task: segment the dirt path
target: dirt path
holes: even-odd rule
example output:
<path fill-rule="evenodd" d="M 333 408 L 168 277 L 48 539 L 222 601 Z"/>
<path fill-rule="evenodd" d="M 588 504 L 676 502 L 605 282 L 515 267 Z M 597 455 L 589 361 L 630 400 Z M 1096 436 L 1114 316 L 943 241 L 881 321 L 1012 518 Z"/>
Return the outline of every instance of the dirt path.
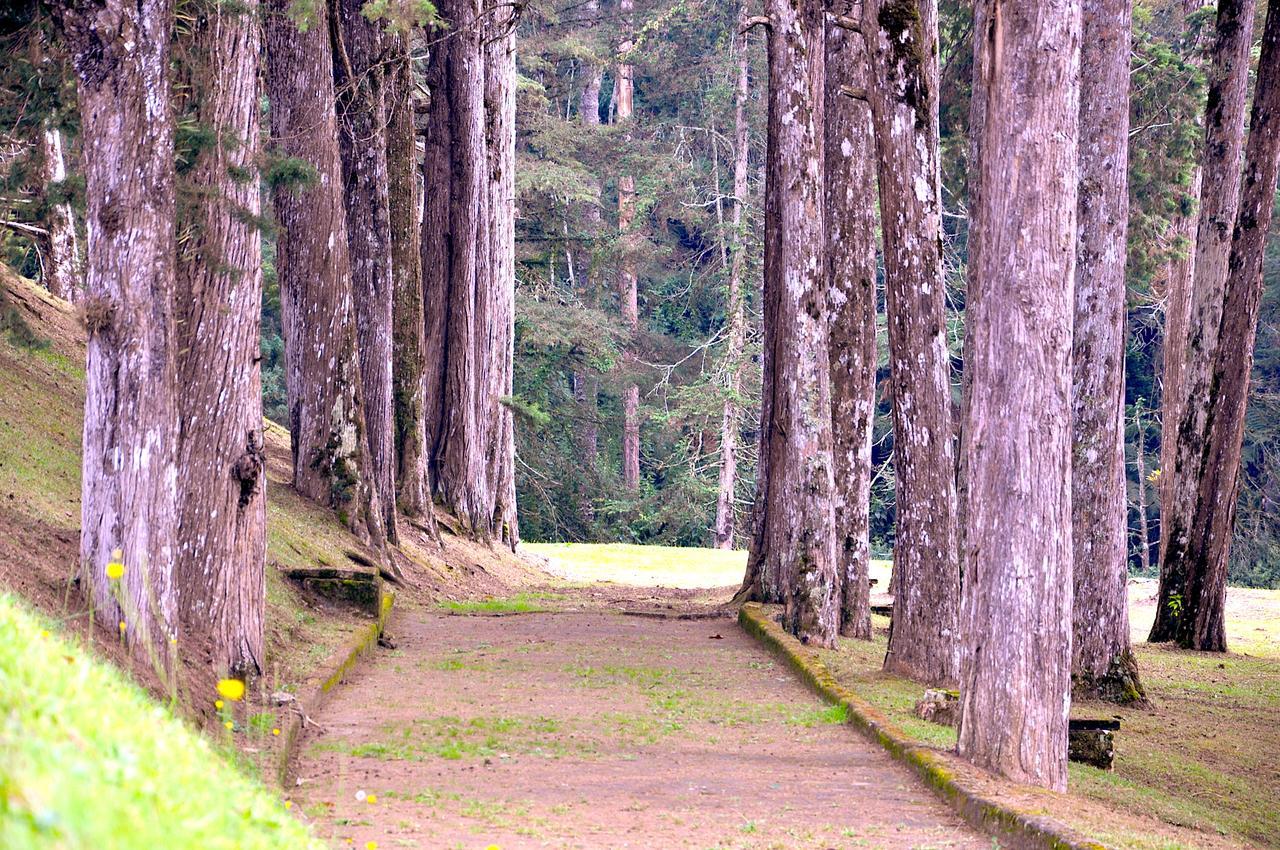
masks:
<path fill-rule="evenodd" d="M 301 749 L 294 800 L 334 846 L 454 848 L 907 848 L 990 848 L 991 841 L 970 831 L 901 767 L 857 735 L 728 620 L 657 620 L 601 611 L 490 617 L 407 611 L 393 622 L 397 649 L 383 650 L 336 694 Z"/>

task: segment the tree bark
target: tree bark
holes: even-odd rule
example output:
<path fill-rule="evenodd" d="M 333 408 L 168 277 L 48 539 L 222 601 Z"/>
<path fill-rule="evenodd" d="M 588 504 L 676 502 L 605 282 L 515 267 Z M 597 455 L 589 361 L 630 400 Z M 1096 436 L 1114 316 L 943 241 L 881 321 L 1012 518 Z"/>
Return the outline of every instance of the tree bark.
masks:
<path fill-rule="evenodd" d="M 875 215 L 871 191 L 875 181 L 875 153 L 871 111 L 867 103 L 841 94 L 842 84 L 866 91 L 868 53 L 856 35 L 839 27 L 827 17 L 825 37 L 825 169 L 826 269 L 830 308 L 829 346 L 832 402 L 831 411 L 835 490 L 836 547 L 840 587 L 840 634 L 870 640 L 869 546 L 871 450 L 875 410 L 874 391 L 877 365 Z M 854 13 L 852 0 L 841 0 L 830 11 L 846 18 Z"/>
<path fill-rule="evenodd" d="M 977 299 L 969 318 L 968 345 L 973 382 L 963 442 L 969 476 L 962 626 L 966 644 L 960 681 L 961 701 L 958 752 L 976 763 L 1020 781 L 1065 790 L 1067 779 L 1067 722 L 1070 699 L 1072 566 L 1071 519 L 1071 348 L 1077 200 L 1080 19 L 1079 4 L 1065 0 L 1016 5 L 983 0 L 978 16 L 983 28 L 975 33 L 975 88 L 985 99 L 978 198 Z"/>
<path fill-rule="evenodd" d="M 634 233 L 635 193 L 634 175 L 623 173 L 618 177 L 618 223 L 621 245 L 617 287 L 623 323 L 633 337 L 638 331 L 638 309 L 637 276 L 634 257 L 635 243 Z M 627 59 L 633 44 L 630 32 L 634 7 L 633 0 L 619 0 L 619 11 L 627 32 L 619 46 L 619 53 L 623 60 L 618 64 L 614 93 L 615 120 L 618 125 L 628 126 L 633 119 L 634 69 Z M 640 479 L 639 460 L 640 441 L 639 428 L 639 387 L 630 383 L 624 391 L 624 421 L 622 447 L 622 462 L 624 486 L 630 494 L 638 492 Z M 624 361 L 634 361 L 633 353 L 629 349 L 624 356 Z"/>
<path fill-rule="evenodd" d="M 1168 476 L 1169 497 L 1162 520 L 1161 574 L 1156 616 L 1149 638 L 1153 642 L 1176 641 L 1198 649 L 1225 651 L 1225 630 L 1211 613 L 1198 611 L 1203 587 L 1194 539 L 1204 532 L 1194 526 L 1196 505 L 1209 463 L 1206 447 L 1213 418 L 1213 379 L 1223 321 L 1232 234 L 1240 193 L 1240 164 L 1255 3 L 1251 0 L 1223 0 L 1219 5 L 1209 78 L 1195 262 L 1184 362 L 1181 376 L 1173 466 L 1161 472 Z M 1205 616 L 1211 619 L 1189 631 L 1186 625 Z M 1205 600 L 1212 609 L 1211 596 Z"/>
<path fill-rule="evenodd" d="M 1174 240 L 1184 243 L 1185 251 L 1171 260 L 1168 266 L 1165 299 L 1162 347 L 1160 477 L 1156 484 L 1161 518 L 1173 511 L 1172 471 L 1176 464 L 1177 426 L 1181 413 L 1180 398 L 1186 392 L 1182 374 L 1185 361 L 1195 262 L 1198 211 L 1178 212 L 1171 225 Z M 1207 5 L 1205 0 L 1181 0 L 1171 9 L 1176 26 L 1185 26 L 1185 16 Z M 1188 188 L 1188 197 L 1199 199 L 1202 181 L 1201 163 L 1197 163 L 1193 168 Z M 1203 51 L 1205 35 L 1202 30 L 1191 49 L 1197 58 Z"/>
<path fill-rule="evenodd" d="M 572 377 L 574 396 L 579 408 L 578 444 L 582 461 L 587 469 L 594 469 L 597 463 L 599 426 L 598 421 L 599 378 L 588 367 L 574 373 Z M 598 181 L 592 176 L 591 188 L 595 202 L 587 202 L 583 209 L 588 238 L 592 240 L 591 258 L 584 269 L 582 289 L 583 298 L 590 304 L 595 304 L 598 283 L 595 241 L 600 235 L 602 219 L 600 201 L 601 189 Z M 582 66 L 584 80 L 579 101 L 579 117 L 583 126 L 590 129 L 599 127 L 601 123 L 599 102 L 603 75 L 602 68 L 594 62 L 585 61 Z M 599 13 L 599 0 L 587 0 L 583 7 L 583 13 L 588 29 L 594 29 Z M 594 520 L 594 507 L 589 497 L 584 497 L 579 506 L 579 515 L 585 525 Z"/>
<path fill-rule="evenodd" d="M 1135 415 L 1135 427 L 1137 432 L 1136 447 L 1136 463 L 1138 476 L 1137 507 L 1139 516 L 1140 568 L 1144 576 L 1150 572 L 1150 532 L 1147 511 L 1147 477 L 1145 446 L 1145 429 L 1141 416 L 1141 407 Z"/>
<path fill-rule="evenodd" d="M 732 550 L 734 543 L 735 510 L 734 505 L 737 480 L 737 460 L 740 419 L 740 401 L 742 369 L 741 356 L 745 341 L 746 321 L 743 303 L 743 269 L 745 256 L 743 211 L 748 199 L 749 125 L 746 110 L 750 89 L 750 66 L 748 34 L 744 31 L 748 8 L 743 4 L 739 10 L 736 46 L 738 54 L 734 107 L 735 113 L 733 189 L 734 201 L 731 215 L 732 237 L 726 310 L 729 328 L 725 351 L 730 360 L 725 400 L 722 408 L 721 447 L 716 514 L 713 535 L 714 548 Z"/>
<path fill-rule="evenodd" d="M 52 294 L 71 302 L 79 301 L 83 295 L 84 266 L 80 254 L 79 237 L 76 230 L 74 209 L 68 201 L 49 204 L 46 215 L 49 245 L 47 271 L 43 282 Z M 41 178 L 45 189 L 65 182 L 68 176 L 66 166 L 63 138 L 60 129 L 46 124 L 41 133 Z"/>
<path fill-rule="evenodd" d="M 419 213 L 420 201 L 416 175 L 416 136 L 413 119 L 414 85 L 408 38 L 401 34 L 393 41 L 393 56 L 388 75 L 387 167 L 388 179 L 388 213 L 391 245 L 393 310 L 392 319 L 392 388 L 394 404 L 394 439 L 396 470 L 396 506 L 402 515 L 419 519 L 434 536 L 435 526 L 430 498 L 425 437 L 423 385 L 425 346 L 425 319 L 423 311 Z"/>
<path fill-rule="evenodd" d="M 330 30 L 333 43 L 333 65 L 346 217 L 361 380 L 372 477 L 383 513 L 382 519 L 388 540 L 396 540 L 395 439 L 394 435 L 392 306 L 393 302 L 392 243 L 389 204 L 385 54 L 387 50 L 381 24 L 364 17 L 364 0 L 330 0 Z"/>
<path fill-rule="evenodd" d="M 1072 356 L 1073 392 L 1072 516 L 1074 560 L 1073 649 L 1072 672 L 1076 696 L 1095 696 L 1118 702 L 1143 701 L 1144 695 L 1130 643 L 1127 593 L 1128 563 L 1127 479 L 1124 450 L 1124 394 L 1125 272 L 1128 202 L 1129 64 L 1131 32 L 1131 0 L 1084 0 L 1082 5 L 1081 78 L 1079 124 L 1078 233 Z"/>
<path fill-rule="evenodd" d="M 439 7 L 452 32 L 431 50 L 428 79 L 432 93 L 423 181 L 428 188 L 422 232 L 426 328 L 425 418 L 433 492 L 476 539 L 513 545 L 519 539 L 514 516 L 514 451 L 509 412 L 499 406 L 501 397 L 510 393 L 514 298 L 514 195 L 511 164 L 514 158 L 514 73 L 506 16 L 487 23 L 478 0 L 454 0 Z"/>
<path fill-rule="evenodd" d="M 746 590 L 768 600 L 781 589 L 785 626 L 803 642 L 832 647 L 838 631 L 840 589 L 836 555 L 830 373 L 827 345 L 828 319 L 824 248 L 824 105 L 823 6 L 815 0 L 770 0 L 765 4 L 769 20 L 769 174 L 765 250 L 765 313 L 767 354 L 763 439 L 770 457 L 762 470 L 769 478 L 749 565 Z"/>
<path fill-rule="evenodd" d="M 1173 639 L 1188 649 L 1226 651 L 1225 624 L 1226 583 L 1238 493 L 1243 435 L 1259 308 L 1263 285 L 1262 267 L 1275 201 L 1280 150 L 1280 2 L 1273 0 L 1268 5 L 1254 97 L 1238 213 L 1231 242 L 1225 298 L 1221 311 L 1219 338 L 1205 401 L 1205 434 L 1191 520 L 1184 546 L 1170 546 L 1169 557 L 1178 564 L 1169 577 L 1182 575 L 1180 615 L 1175 618 Z"/>
<path fill-rule="evenodd" d="M 261 45 L 257 2 L 250 2 L 235 9 L 212 1 L 194 6 L 190 44 L 192 63 L 183 69 L 184 101 L 195 120 L 218 140 L 201 151 L 185 178 L 194 189 L 191 216 L 178 258 L 175 302 L 180 439 L 178 455 L 179 525 L 175 570 L 180 621 L 185 632 L 210 636 L 217 669 L 236 674 L 262 672 L 265 660 L 263 641 L 265 596 L 266 490 L 259 342 L 262 288 L 260 191 L 255 179 L 259 150 L 259 80 Z"/>
<path fill-rule="evenodd" d="M 177 432 L 174 335 L 175 240 L 174 125 L 170 102 L 169 66 L 173 11 L 169 0 L 105 1 L 92 4 L 63 3 L 57 9 L 78 76 L 89 233 L 88 269 L 83 306 L 88 335 L 82 471 L 80 573 L 99 622 L 114 630 L 119 622 L 137 656 L 171 665 L 171 638 L 176 636 L 177 597 L 173 577 L 178 511 L 176 468 Z M 106 576 L 109 563 L 124 564 L 124 575 L 116 582 Z"/>
<path fill-rule="evenodd" d="M 488 142 L 489 261 L 491 294 L 488 316 L 482 321 L 489 337 L 481 337 L 477 359 L 490 365 L 489 384 L 481 398 L 483 406 L 480 417 L 489 426 L 487 468 L 494 499 L 491 524 L 493 536 L 514 551 L 519 539 L 516 511 L 514 421 L 512 412 L 502 401 L 513 394 L 515 293 L 515 145 L 516 97 L 515 38 L 516 10 L 489 12 L 485 37 L 485 102 L 487 106 L 486 138 Z"/>
<path fill-rule="evenodd" d="M 303 161 L 316 171 L 311 185 L 277 184 L 272 197 L 280 228 L 277 263 L 281 292 L 287 388 L 295 487 L 303 496 L 334 509 L 343 524 L 380 554 L 386 541 L 383 513 L 371 463 L 360 376 L 337 126 L 328 5 L 317 2 L 306 19 L 295 23 L 288 0 L 270 0 L 266 9 L 267 89 L 271 107 L 271 137 L 282 154 Z"/>
<path fill-rule="evenodd" d="M 895 601 L 885 670 L 934 684 L 953 685 L 958 674 L 958 620 L 960 580 L 956 527 L 957 504 L 949 356 L 947 351 L 938 154 L 937 0 L 870 0 L 864 4 L 864 31 L 870 34 L 872 82 L 869 92 L 874 117 L 886 277 L 886 303 L 893 399 L 896 535 L 891 590 Z"/>

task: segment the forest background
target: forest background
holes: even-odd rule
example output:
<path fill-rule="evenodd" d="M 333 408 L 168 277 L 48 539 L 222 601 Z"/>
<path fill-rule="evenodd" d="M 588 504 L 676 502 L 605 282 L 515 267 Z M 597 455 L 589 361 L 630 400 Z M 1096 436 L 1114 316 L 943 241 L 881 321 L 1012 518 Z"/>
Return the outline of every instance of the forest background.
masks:
<path fill-rule="evenodd" d="M 504 402 L 516 412 L 517 488 L 521 535 L 525 540 L 611 541 L 688 546 L 711 545 L 721 491 L 721 448 L 728 426 L 737 440 L 737 472 L 732 485 L 737 547 L 745 547 L 755 478 L 759 391 L 759 285 L 762 256 L 765 67 L 761 36 L 747 37 L 746 149 L 734 132 L 741 18 L 754 12 L 720 0 L 634 0 L 634 38 L 624 41 L 620 0 L 535 0 L 524 7 L 518 36 L 517 297 L 514 393 Z M 1135 2 L 1132 58 L 1125 400 L 1131 572 L 1154 576 L 1160 537 L 1159 502 L 1161 367 L 1166 283 L 1187 258 L 1187 232 L 1195 226 L 1194 170 L 1205 89 L 1199 59 L 1214 25 L 1212 9 L 1187 13 L 1183 0 Z M 83 180 L 76 175 L 77 121 L 70 67 L 8 44 L 6 55 L 26 58 L 0 69 L 0 221 L 0 257 L 21 274 L 39 280 L 44 267 L 40 239 L 31 233 L 61 204 L 83 208 Z M 1231 583 L 1280 588 L 1280 251 L 1274 232 L 1267 252 L 1230 573 Z M 954 404 L 959 404 L 965 302 L 971 6 L 940 0 L 941 138 L 949 345 Z M 893 441 L 881 278 L 877 321 L 880 339 L 871 511 L 871 550 L 882 557 L 892 551 L 894 535 Z M 285 420 L 284 358 L 272 231 L 263 243 L 265 274 L 262 335 L 264 410 L 276 422 Z M 41 151 L 21 142 L 38 126 L 59 128 L 67 151 L 67 175 L 49 184 Z M 623 462 L 627 393 L 639 387 L 639 484 L 628 487 Z M 731 331 L 733 252 L 741 251 L 743 342 Z M 634 333 L 624 319 L 618 282 L 634 272 L 640 320 Z M 618 68 L 627 68 L 635 85 L 631 119 L 618 120 Z M 748 194 L 735 197 L 734 164 L 745 153 Z M 0 33 L 27 32 L 24 21 L 0 21 Z"/>

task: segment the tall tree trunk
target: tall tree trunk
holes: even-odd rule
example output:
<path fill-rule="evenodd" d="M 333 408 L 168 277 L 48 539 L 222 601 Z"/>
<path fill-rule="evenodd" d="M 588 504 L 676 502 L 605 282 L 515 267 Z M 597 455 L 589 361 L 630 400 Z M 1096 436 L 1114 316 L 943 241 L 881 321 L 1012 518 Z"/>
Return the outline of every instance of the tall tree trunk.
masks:
<path fill-rule="evenodd" d="M 1145 427 L 1142 421 L 1141 407 L 1135 415 L 1135 428 L 1137 432 L 1136 447 L 1136 463 L 1138 476 L 1137 503 L 1139 518 L 1139 536 L 1140 540 L 1139 561 L 1143 576 L 1150 572 L 1150 532 L 1147 511 L 1147 475 L 1145 451 Z"/>
<path fill-rule="evenodd" d="M 502 401 L 513 394 L 515 293 L 515 138 L 516 104 L 515 40 L 516 10 L 489 12 L 485 37 L 485 101 L 487 108 L 486 138 L 488 142 L 489 260 L 491 295 L 489 314 L 482 322 L 489 338 L 481 337 L 477 358 L 490 364 L 489 384 L 482 397 L 481 420 L 489 426 L 487 469 L 494 500 L 491 523 L 494 537 L 514 550 L 519 540 L 516 512 L 514 423 L 512 411 Z"/>
<path fill-rule="evenodd" d="M 635 208 L 635 177 L 627 172 L 618 177 L 618 223 L 621 240 L 621 248 L 617 287 L 623 324 L 633 337 L 638 331 L 638 311 L 637 278 L 634 253 L 636 240 L 633 233 Z M 617 67 L 614 94 L 615 121 L 627 127 L 633 118 L 634 68 L 627 60 L 633 44 L 629 31 L 633 25 L 633 0 L 619 0 L 619 10 L 627 32 L 619 46 L 619 53 L 623 60 Z M 639 388 L 634 384 L 628 384 L 624 394 L 624 418 L 622 452 L 624 486 L 631 493 L 638 492 L 640 479 L 639 462 L 640 439 L 639 428 Z M 632 351 L 623 360 L 634 361 Z"/>
<path fill-rule="evenodd" d="M 840 592 L 836 548 L 827 315 L 824 203 L 824 9 L 817 0 L 770 0 L 765 4 L 769 20 L 769 198 L 766 203 L 765 286 L 766 344 L 771 347 L 766 366 L 766 406 L 762 421 L 768 453 L 766 498 L 749 562 L 748 584 L 763 579 L 755 594 L 768 599 L 780 585 L 787 628 L 804 642 L 832 647 L 838 631 Z"/>
<path fill-rule="evenodd" d="M 432 535 L 436 532 L 430 500 L 424 418 L 423 379 L 425 347 L 420 247 L 419 196 L 416 175 L 416 136 L 413 119 L 414 83 L 408 37 L 395 35 L 388 75 L 387 128 L 388 213 L 390 228 L 392 272 L 392 380 L 396 474 L 396 505 L 401 515 L 418 519 Z"/>
<path fill-rule="evenodd" d="M 1184 548 L 1170 547 L 1170 556 L 1178 558 L 1182 584 L 1182 602 L 1173 637 L 1182 646 L 1199 650 L 1226 651 L 1225 604 L 1227 575 L 1237 501 L 1244 427 L 1260 300 L 1263 286 L 1262 266 L 1275 202 L 1280 151 L 1280 0 L 1270 0 L 1268 7 L 1252 110 L 1238 214 L 1231 243 L 1225 299 L 1221 309 L 1219 339 L 1205 402 L 1205 435 L 1190 524 Z"/>
<path fill-rule="evenodd" d="M 388 539 L 396 540 L 396 506 L 392 323 L 393 286 L 392 263 L 393 252 L 389 208 L 385 43 L 381 24 L 364 17 L 364 0 L 329 0 L 342 173 L 361 379 L 372 476 L 383 512 L 383 523 Z"/>
<path fill-rule="evenodd" d="M 825 162 L 826 274 L 830 302 L 829 333 L 832 405 L 831 410 L 835 489 L 836 547 L 841 590 L 840 631 L 843 635 L 870 640 L 869 545 L 871 450 L 875 410 L 874 392 L 877 363 L 875 217 L 871 188 L 875 180 L 875 151 L 870 107 L 864 101 L 841 95 L 841 85 L 867 89 L 867 52 L 855 34 L 843 29 L 828 15 L 825 38 Z M 841 0 L 830 11 L 844 19 L 854 14 L 852 0 Z"/>
<path fill-rule="evenodd" d="M 499 408 L 500 398 L 510 393 L 514 272 L 514 201 L 512 184 L 514 75 L 505 16 L 487 24 L 478 0 L 454 0 L 439 7 L 452 32 L 432 47 L 427 79 L 432 92 L 423 180 L 428 188 L 422 232 L 426 327 L 426 428 L 434 493 L 474 537 L 513 545 L 518 538 L 514 520 L 514 458 L 509 413 Z M 492 111 L 486 115 L 486 92 Z"/>
<path fill-rule="evenodd" d="M 722 407 L 721 446 L 716 516 L 713 532 L 715 549 L 733 549 L 735 517 L 734 499 L 736 490 L 742 368 L 741 355 L 745 340 L 746 320 L 743 302 L 743 271 L 745 256 L 743 211 L 748 199 L 749 125 L 746 110 L 750 89 L 750 65 L 748 36 L 744 29 L 747 17 L 747 8 L 744 3 L 739 9 L 737 46 L 738 58 L 734 105 L 735 113 L 732 230 L 732 246 L 730 250 L 727 307 L 729 332 L 725 350 L 730 360 L 726 397 Z"/>
<path fill-rule="evenodd" d="M 1173 466 L 1161 472 L 1171 476 L 1168 503 L 1162 516 L 1161 574 L 1156 616 L 1149 638 L 1153 642 L 1175 640 L 1198 649 L 1224 651 L 1226 634 L 1220 623 L 1206 622 L 1207 630 L 1193 636 L 1185 625 L 1205 615 L 1191 606 L 1200 602 L 1201 572 L 1193 539 L 1203 532 L 1194 526 L 1196 504 L 1209 462 L 1206 446 L 1213 417 L 1213 374 L 1218 354 L 1226 294 L 1232 233 L 1240 192 L 1240 164 L 1255 3 L 1251 0 L 1225 0 L 1219 3 L 1209 79 L 1195 265 L 1178 411 Z"/>
<path fill-rule="evenodd" d="M 757 464 L 754 498 L 751 511 L 751 540 L 743 583 L 733 600 L 735 604 L 749 599 L 773 604 L 782 602 L 787 575 L 783 569 L 785 561 L 780 557 L 770 557 L 770 508 L 774 483 L 772 478 L 776 463 L 773 452 L 783 450 L 783 440 L 774 440 L 775 424 L 774 389 L 777 371 L 778 319 L 780 308 L 781 264 L 766 262 L 763 267 L 762 284 L 761 364 L 762 374 Z M 771 93 L 768 102 L 769 118 L 765 162 L 761 172 L 764 201 L 764 257 L 780 256 L 783 246 L 782 235 L 778 227 L 770 224 L 780 221 L 780 194 L 777 190 L 779 152 L 774 141 L 775 103 Z M 772 52 L 772 33 L 768 48 Z"/>
<path fill-rule="evenodd" d="M 315 170 L 315 180 L 275 186 L 273 202 L 280 229 L 277 259 L 281 296 L 294 487 L 304 496 L 332 508 L 355 535 L 380 553 L 386 541 L 383 513 L 371 463 L 359 366 L 335 104 L 328 4 L 316 3 L 301 28 L 290 13 L 290 0 L 270 0 L 266 10 L 267 90 L 271 108 L 271 139 L 284 155 L 303 161 Z"/>
<path fill-rule="evenodd" d="M 596 468 L 598 449 L 598 409 L 599 377 L 587 367 L 572 374 L 575 400 L 579 407 L 578 441 L 581 458 L 587 469 Z M 595 240 L 601 235 L 602 218 L 600 200 L 601 190 L 598 180 L 591 178 L 590 191 L 595 198 L 584 205 L 583 213 L 592 247 L 589 261 L 585 267 L 581 289 L 584 300 L 593 306 L 596 301 L 598 284 Z M 597 128 L 601 124 L 599 103 L 603 76 L 602 68 L 594 62 L 586 61 L 582 67 L 584 80 L 579 102 L 579 115 L 582 125 L 587 128 Z M 594 29 L 599 12 L 599 0 L 587 0 L 582 10 L 588 29 Z M 589 497 L 584 497 L 579 506 L 579 515 L 585 525 L 594 521 L 594 507 Z"/>
<path fill-rule="evenodd" d="M 136 653 L 166 663 L 172 661 L 169 639 L 176 635 L 177 598 L 173 577 L 178 511 L 176 480 L 177 432 L 174 335 L 175 237 L 174 137 L 170 100 L 169 66 L 173 11 L 169 0 L 105 1 L 91 5 L 64 3 L 57 8 L 78 75 L 89 232 L 88 269 L 83 306 L 88 335 L 82 471 L 80 571 L 99 621 L 114 629 L 121 622 Z M 106 574 L 112 562 L 125 566 L 118 584 Z"/>
<path fill-rule="evenodd" d="M 938 156 L 937 43 L 937 0 L 870 0 L 863 5 L 873 74 L 869 95 L 874 115 L 886 277 L 886 301 L 893 399 L 896 536 L 891 587 L 895 603 L 885 669 L 933 684 L 953 684 L 958 674 L 958 622 L 960 578 L 957 548 L 955 456 L 942 251 L 941 210 Z"/>
<path fill-rule="evenodd" d="M 434 151 L 428 152 L 428 165 L 442 165 L 449 176 L 433 171 L 424 174 L 430 208 L 443 204 L 446 224 L 424 221 L 424 252 L 430 242 L 432 253 L 424 253 L 425 306 L 428 320 L 428 370 L 438 370 L 438 376 L 427 380 L 428 422 L 434 422 L 428 433 L 433 453 L 434 486 L 445 504 L 475 536 L 484 537 L 488 528 L 483 432 L 487 424 L 476 421 L 480 364 L 476 363 L 476 337 L 485 330 L 476 323 L 478 302 L 487 283 L 488 244 L 486 199 L 488 187 L 484 110 L 484 61 L 479 3 L 474 0 L 454 0 L 439 6 L 454 35 L 433 45 L 431 60 L 434 68 L 438 52 L 443 62 L 443 73 L 433 78 L 428 147 L 444 146 L 442 162 Z M 447 122 L 440 135 L 436 135 L 438 115 Z"/>
<path fill-rule="evenodd" d="M 1074 560 L 1073 675 L 1076 694 L 1123 702 L 1142 701 L 1144 695 L 1130 643 L 1127 590 L 1128 568 L 1127 480 L 1124 447 L 1124 390 L 1125 270 L 1128 199 L 1129 65 L 1131 30 L 1131 0 L 1084 0 L 1082 7 L 1081 77 L 1079 127 L 1078 234 L 1072 357 L 1073 387 L 1072 519 Z"/>
<path fill-rule="evenodd" d="M 180 438 L 177 467 L 180 490 L 178 543 L 175 570 L 181 624 L 186 633 L 206 634 L 212 641 L 216 667 L 237 674 L 264 670 L 263 632 L 265 599 L 266 489 L 259 341 L 262 284 L 259 186 L 245 174 L 254 174 L 259 154 L 259 79 L 261 44 L 257 2 L 232 7 L 211 1 L 192 7 L 191 62 L 182 69 L 184 100 L 194 119 L 218 140 L 202 150 L 185 178 L 193 188 L 193 206 L 178 256 L 175 305 Z"/>
<path fill-rule="evenodd" d="M 1165 296 L 1162 353 L 1160 409 L 1161 419 L 1160 469 L 1157 492 L 1162 518 L 1172 512 L 1173 484 L 1177 441 L 1176 431 L 1181 409 L 1181 397 L 1185 392 L 1184 371 L 1193 280 L 1196 233 L 1196 214 L 1189 212 L 1177 214 L 1172 226 L 1177 241 L 1184 243 L 1186 253 L 1171 260 L 1168 265 Z M 1202 172 L 1198 163 L 1194 169 L 1188 189 L 1189 196 L 1199 198 Z"/>
<path fill-rule="evenodd" d="M 76 230 L 74 209 L 67 200 L 49 204 L 46 215 L 49 248 L 47 270 L 43 281 L 51 293 L 68 301 L 79 301 L 83 294 L 84 265 L 80 255 L 79 237 Z M 45 188 L 62 184 L 68 179 L 62 132 L 56 127 L 47 124 L 41 131 L 41 179 Z"/>
<path fill-rule="evenodd" d="M 1161 381 L 1161 424 L 1160 467 L 1162 471 L 1157 488 L 1161 518 L 1172 511 L 1173 490 L 1172 486 L 1177 440 L 1176 429 L 1181 413 L 1181 398 L 1185 391 L 1185 382 L 1181 379 L 1185 361 L 1196 252 L 1197 214 L 1193 211 L 1175 213 L 1170 227 L 1174 241 L 1183 244 L 1183 250 L 1168 263 L 1165 297 Z M 1205 0 L 1181 0 L 1171 9 L 1176 27 L 1184 27 L 1186 15 L 1206 6 Z M 1195 163 L 1187 189 L 1187 197 L 1199 200 L 1202 181 L 1201 163 Z M 1202 53 L 1205 36 L 1202 30 L 1192 47 L 1193 55 L 1197 57 Z"/>
<path fill-rule="evenodd" d="M 1079 4 L 1066 0 L 1021 4 L 982 0 L 978 16 L 983 28 L 975 32 L 975 88 L 985 99 L 978 196 L 977 299 L 970 307 L 968 348 L 973 381 L 963 442 L 969 474 L 962 624 L 966 647 L 960 681 L 959 753 L 982 766 L 1024 782 L 1065 790 L 1067 779 L 1067 722 L 1070 697 L 1072 566 L 1071 517 L 1071 349 L 1077 201 L 1080 19 Z"/>
<path fill-rule="evenodd" d="M 50 117 L 45 118 L 39 139 L 40 177 L 47 206 L 43 217 L 47 230 L 48 260 L 42 275 L 42 282 L 51 293 L 68 301 L 79 301 L 83 294 L 84 265 L 81 259 L 79 240 L 75 225 L 75 214 L 72 205 L 65 200 L 57 200 L 49 198 L 49 190 L 55 187 L 60 190 L 68 178 L 63 134 Z M 30 28 L 29 47 L 31 64 L 40 74 L 61 75 L 61 69 L 48 58 L 45 32 L 39 26 Z"/>

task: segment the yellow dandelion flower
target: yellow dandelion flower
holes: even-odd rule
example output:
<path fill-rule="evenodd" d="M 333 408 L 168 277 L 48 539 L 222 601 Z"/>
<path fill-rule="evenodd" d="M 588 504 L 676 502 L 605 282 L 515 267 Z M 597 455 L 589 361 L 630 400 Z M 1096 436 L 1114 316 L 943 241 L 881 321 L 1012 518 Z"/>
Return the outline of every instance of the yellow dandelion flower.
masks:
<path fill-rule="evenodd" d="M 284 802 L 284 807 L 286 810 L 291 809 L 293 804 L 291 800 L 287 800 L 285 801 Z"/>
<path fill-rule="evenodd" d="M 235 701 L 243 699 L 245 692 L 245 685 L 243 681 L 238 679 L 220 679 L 217 685 L 217 691 L 224 699 Z"/>
<path fill-rule="evenodd" d="M 122 620 L 119 624 L 119 630 L 122 632 L 126 631 L 127 627 L 126 622 Z"/>
<path fill-rule="evenodd" d="M 365 846 L 366 850 L 377 850 L 378 846 L 377 842 L 372 840 L 367 842 Z"/>
<path fill-rule="evenodd" d="M 375 804 L 377 802 L 377 798 L 376 794 L 368 794 L 366 798 L 367 803 L 371 804 Z"/>
<path fill-rule="evenodd" d="M 491 844 L 486 847 L 485 850 L 502 850 L 499 846 L 495 844 Z"/>
<path fill-rule="evenodd" d="M 124 564 L 114 561 L 109 563 L 106 568 L 106 575 L 109 580 L 117 580 L 121 578 L 125 571 Z"/>
<path fill-rule="evenodd" d="M 272 731 L 272 735 L 274 736 L 278 736 L 281 734 L 281 730 L 278 728 L 273 728 Z"/>
<path fill-rule="evenodd" d="M 51 633 L 47 630 L 42 630 L 40 635 L 44 638 L 49 638 Z"/>
<path fill-rule="evenodd" d="M 224 722 L 224 727 L 229 730 L 233 729 L 233 722 L 229 720 Z"/>
<path fill-rule="evenodd" d="M 220 710 L 224 707 L 224 701 L 219 699 L 214 701 L 215 709 Z"/>

